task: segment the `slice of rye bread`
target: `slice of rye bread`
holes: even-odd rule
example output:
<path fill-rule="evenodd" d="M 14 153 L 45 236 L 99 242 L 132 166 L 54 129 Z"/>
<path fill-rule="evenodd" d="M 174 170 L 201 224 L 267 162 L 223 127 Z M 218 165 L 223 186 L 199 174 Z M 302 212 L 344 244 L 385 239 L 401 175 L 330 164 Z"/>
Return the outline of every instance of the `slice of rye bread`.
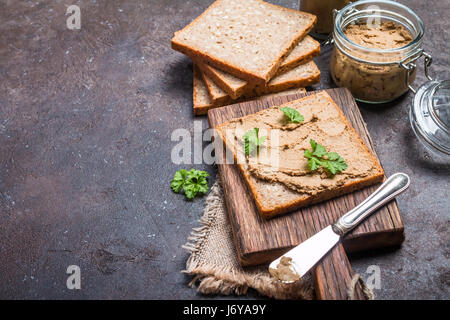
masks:
<path fill-rule="evenodd" d="M 200 67 L 195 62 L 196 69 L 197 67 L 198 72 L 202 79 L 205 86 L 210 99 L 211 103 L 215 104 L 216 106 L 223 105 L 230 103 L 233 99 L 224 91 L 218 86 L 217 86 L 215 82 L 203 72 L 202 71 Z"/>
<path fill-rule="evenodd" d="M 205 11 L 201 15 L 180 31 L 176 31 L 171 41 L 172 48 L 191 57 L 199 57 L 209 64 L 240 78 L 264 85 L 275 75 L 282 61 L 306 35 L 314 25 L 316 21 L 316 16 L 296 10 L 282 7 L 259 0 L 217 0 Z"/>
<path fill-rule="evenodd" d="M 311 204 L 324 201 L 382 181 L 384 177 L 383 169 L 378 161 L 363 142 L 340 109 L 326 92 L 321 92 L 278 106 L 269 108 L 254 114 L 233 120 L 216 127 L 218 135 L 228 150 L 233 153 L 234 159 L 254 199 L 259 212 L 263 217 L 268 218 L 283 214 Z M 273 126 L 279 129 L 281 134 L 278 145 L 271 149 L 270 145 L 273 141 L 269 131 L 263 136 L 268 136 L 263 148 L 270 150 L 280 150 L 274 148 L 284 148 L 283 142 L 289 134 L 299 142 L 289 146 L 293 153 L 286 156 L 296 160 L 298 155 L 298 164 L 296 168 L 282 166 L 287 160 L 279 159 L 280 166 L 276 168 L 270 166 L 269 158 L 261 155 L 245 158 L 242 143 L 242 136 L 236 136 L 237 132 L 244 133 L 248 130 L 258 126 L 261 136 L 263 130 L 270 130 Z M 343 158 L 352 161 L 347 161 L 348 168 L 332 177 L 323 172 L 311 173 L 302 152 L 311 148 L 309 144 L 310 138 L 321 144 L 330 152 L 338 152 Z M 285 116 L 279 109 L 285 105 L 295 109 L 303 115 L 305 119 L 301 124 L 287 123 Z M 255 159 L 263 164 L 264 170 L 255 170 Z M 357 176 L 354 172 L 361 172 Z M 299 179 L 303 179 L 299 185 Z M 323 131 L 325 127 L 329 128 Z"/>
<path fill-rule="evenodd" d="M 208 110 L 217 106 L 217 105 L 212 102 L 209 96 L 209 94 L 204 81 L 203 82 L 202 76 L 197 66 L 195 64 L 193 67 L 193 98 L 194 114 L 199 115 L 206 114 Z"/>
<path fill-rule="evenodd" d="M 198 65 L 202 72 L 206 75 L 233 99 L 236 99 L 249 91 L 255 85 L 250 82 L 243 80 L 223 71 L 204 63 L 199 59 L 193 58 L 193 60 Z M 309 61 L 320 53 L 320 43 L 315 40 L 310 36 L 306 36 L 282 62 L 275 77 L 293 69 L 294 68 Z"/>
<path fill-rule="evenodd" d="M 206 114 L 208 110 L 217 107 L 221 106 L 211 101 L 205 84 L 201 76 L 199 71 L 194 64 L 193 102 L 194 115 L 202 115 Z M 301 93 L 305 93 L 307 91 L 303 88 L 297 88 L 275 93 L 271 93 L 256 97 L 246 99 L 242 98 L 234 101 L 230 101 L 224 105 L 231 103 L 236 103 L 245 101 L 263 99 L 261 98 L 270 97 L 281 96 L 285 95 Z"/>
<path fill-rule="evenodd" d="M 248 86 L 247 91 L 240 97 L 245 98 L 249 98 L 270 93 L 274 93 L 290 89 L 308 86 L 320 82 L 320 72 L 316 65 L 312 60 L 304 64 L 300 65 L 289 71 L 280 75 L 276 76 L 265 86 L 253 86 L 255 87 Z M 199 68 L 200 72 L 205 83 L 212 102 L 218 105 L 224 105 L 224 103 L 228 104 L 234 99 L 229 95 L 220 87 L 205 73 Z"/>

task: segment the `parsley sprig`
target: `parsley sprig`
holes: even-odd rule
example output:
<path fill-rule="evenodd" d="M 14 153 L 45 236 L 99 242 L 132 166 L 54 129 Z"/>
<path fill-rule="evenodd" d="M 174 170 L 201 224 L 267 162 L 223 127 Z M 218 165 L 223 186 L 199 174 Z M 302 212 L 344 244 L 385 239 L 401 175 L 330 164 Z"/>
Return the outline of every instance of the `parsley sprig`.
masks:
<path fill-rule="evenodd" d="M 188 171 L 184 169 L 181 169 L 176 172 L 172 181 L 171 182 L 171 187 L 174 192 L 180 193 L 183 189 L 186 196 L 189 200 L 193 199 L 197 194 L 204 194 L 208 192 L 208 185 L 207 178 L 209 175 L 207 172 L 199 170 L 192 169 Z"/>
<path fill-rule="evenodd" d="M 285 115 L 289 120 L 291 122 L 296 123 L 300 123 L 304 121 L 304 117 L 296 110 L 292 108 L 288 107 L 283 107 L 279 109 L 285 114 Z"/>
<path fill-rule="evenodd" d="M 244 143 L 245 155 L 248 156 L 254 152 L 255 150 L 259 150 L 259 148 L 262 144 L 267 138 L 267 136 L 261 137 L 259 137 L 259 128 L 255 128 L 246 132 L 243 137 L 244 139 Z"/>
<path fill-rule="evenodd" d="M 304 157 L 308 159 L 308 164 L 311 171 L 315 171 L 321 167 L 325 168 L 327 170 L 333 175 L 334 175 L 343 171 L 348 167 L 345 161 L 338 153 L 334 152 L 327 152 L 326 148 L 316 142 L 312 139 L 310 139 L 310 143 L 312 150 L 304 150 Z"/>

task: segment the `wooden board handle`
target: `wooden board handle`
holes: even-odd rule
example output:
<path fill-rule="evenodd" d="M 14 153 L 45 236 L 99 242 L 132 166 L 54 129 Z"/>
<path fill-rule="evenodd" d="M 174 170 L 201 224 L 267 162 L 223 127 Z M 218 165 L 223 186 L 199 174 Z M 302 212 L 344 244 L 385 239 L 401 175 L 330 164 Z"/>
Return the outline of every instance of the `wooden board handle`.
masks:
<path fill-rule="evenodd" d="M 340 243 L 332 249 L 318 264 L 313 271 L 313 277 L 317 299 L 324 300 L 345 300 L 349 299 L 348 292 L 354 273 L 352 268 L 341 243 Z M 366 299 L 362 291 L 360 284 L 358 283 L 355 289 L 355 299 L 360 300 L 364 300 Z"/>

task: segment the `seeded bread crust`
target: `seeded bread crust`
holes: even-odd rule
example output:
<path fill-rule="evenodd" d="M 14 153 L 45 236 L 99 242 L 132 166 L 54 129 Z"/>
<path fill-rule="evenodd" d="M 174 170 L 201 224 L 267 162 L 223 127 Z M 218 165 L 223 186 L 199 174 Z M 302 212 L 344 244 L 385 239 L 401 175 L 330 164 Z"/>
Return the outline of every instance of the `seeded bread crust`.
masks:
<path fill-rule="evenodd" d="M 191 58 L 199 68 L 203 74 L 207 75 L 210 79 L 233 99 L 237 99 L 243 95 L 248 90 L 248 86 L 249 82 L 245 81 L 226 72 L 213 67 L 203 62 L 199 59 L 192 56 Z"/>
<path fill-rule="evenodd" d="M 215 108 L 223 105 L 221 105 L 212 102 L 205 84 L 196 65 L 194 65 L 193 98 L 193 107 L 195 115 L 202 115 L 206 114 L 209 109 Z M 266 94 L 258 97 L 242 98 L 242 97 L 236 100 L 231 100 L 222 104 L 224 105 L 246 101 L 253 100 L 257 100 L 262 98 L 269 97 L 279 96 L 306 92 L 305 88 L 293 88 L 295 89 L 286 90 L 281 92 L 271 93 Z"/>
<path fill-rule="evenodd" d="M 203 74 L 207 75 L 214 83 L 229 95 L 232 99 L 236 99 L 248 93 L 257 86 L 253 83 L 243 80 L 223 71 L 209 65 L 194 57 L 191 57 L 199 67 Z M 320 51 L 320 44 L 310 36 L 306 36 L 282 62 L 274 78 L 312 60 L 313 57 L 319 55 Z M 272 78 L 269 83 L 274 79 Z"/>
<path fill-rule="evenodd" d="M 208 91 L 204 82 L 202 78 L 201 73 L 195 64 L 193 67 L 193 98 L 194 114 L 197 115 L 206 114 L 209 109 L 213 108 L 219 106 L 212 102 L 209 97 Z"/>
<path fill-rule="evenodd" d="M 274 77 L 266 86 L 253 86 L 247 85 L 245 92 L 242 94 L 241 98 L 246 99 L 271 93 L 274 93 L 287 90 L 293 88 L 305 87 L 320 82 L 320 71 L 314 62 L 310 61 L 302 65 L 300 65 L 289 71 L 281 75 Z M 203 72 L 198 64 L 196 64 L 199 68 L 199 70 L 206 85 L 211 101 L 217 105 L 223 105 L 231 103 L 238 100 L 234 99 L 215 83 L 207 74 Z"/>
<path fill-rule="evenodd" d="M 224 105 L 232 101 L 233 99 L 214 82 L 207 74 L 203 72 L 198 64 L 194 64 L 199 68 L 199 71 L 206 86 L 211 102 L 217 105 Z"/>
<path fill-rule="evenodd" d="M 290 200 L 271 206 L 266 206 L 263 202 L 265 195 L 260 189 L 264 189 L 264 185 L 269 185 L 274 186 L 279 190 L 289 192 L 294 195 L 296 192 L 289 189 L 282 184 L 277 182 L 273 183 L 258 179 L 252 176 L 245 168 L 243 164 L 238 163 L 237 156 L 233 151 L 234 160 L 238 167 L 255 201 L 259 213 L 265 218 L 270 218 L 290 212 L 309 205 L 317 203 L 349 193 L 377 183 L 383 181 L 384 177 L 384 172 L 379 162 L 364 143 L 353 127 L 352 127 L 342 111 L 325 91 L 322 91 L 317 93 L 325 96 L 331 101 L 333 105 L 339 113 L 341 120 L 346 123 L 348 129 L 361 144 L 367 153 L 369 154 L 376 169 L 376 173 L 356 181 L 346 183 L 338 188 L 320 192 L 314 195 L 306 195 L 298 193 L 294 200 Z M 218 135 L 223 142 L 225 147 L 229 148 L 225 136 L 225 131 L 230 122 L 226 122 L 216 127 Z M 256 116 L 253 114 L 238 119 L 244 122 L 246 118 Z M 295 101 L 310 100 L 312 96 L 308 96 Z M 274 107 L 280 109 L 283 105 Z M 263 110 L 255 114 L 263 113 Z"/>
<path fill-rule="evenodd" d="M 264 94 L 270 92 L 274 92 L 283 91 L 291 88 L 298 87 L 304 87 L 312 85 L 320 82 L 320 71 L 317 66 L 312 60 L 307 63 L 297 66 L 293 69 L 287 72 L 277 76 L 270 80 L 266 86 L 261 87 L 257 86 L 248 91 L 250 92 L 243 95 L 259 95 Z"/>
<path fill-rule="evenodd" d="M 175 32 L 174 36 L 171 41 L 171 45 L 173 49 L 183 53 L 191 57 L 197 57 L 212 65 L 237 77 L 263 85 L 267 83 L 276 73 L 282 61 L 306 35 L 312 28 L 317 20 L 316 16 L 296 10 L 282 7 L 267 3 L 261 0 L 246 0 L 264 6 L 274 8 L 280 12 L 288 12 L 293 13 L 304 18 L 305 22 L 300 31 L 290 37 L 289 42 L 279 44 L 279 50 L 270 65 L 266 65 L 264 70 L 260 72 L 253 70 L 246 69 L 237 63 L 230 62 L 223 58 L 219 58 L 213 55 L 205 49 L 192 46 L 188 43 L 186 43 L 178 36 L 183 32 L 188 32 L 188 30 L 204 19 L 206 20 L 210 11 L 219 6 L 229 2 L 225 0 L 217 0 L 206 10 L 198 17 L 189 24 L 182 30 Z"/>
<path fill-rule="evenodd" d="M 277 71 L 277 75 L 280 75 L 296 67 L 309 61 L 314 57 L 318 56 L 320 53 L 320 43 L 311 37 L 307 35 L 291 52 L 283 61 Z M 302 45 L 306 47 L 310 47 L 310 50 L 305 51 Z"/>

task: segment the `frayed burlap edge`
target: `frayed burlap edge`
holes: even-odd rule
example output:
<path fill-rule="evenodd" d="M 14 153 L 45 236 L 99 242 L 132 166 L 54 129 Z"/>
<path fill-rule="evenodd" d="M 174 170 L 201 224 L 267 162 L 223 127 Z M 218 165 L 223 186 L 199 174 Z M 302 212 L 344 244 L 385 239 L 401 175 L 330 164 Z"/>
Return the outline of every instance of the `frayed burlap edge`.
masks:
<path fill-rule="evenodd" d="M 222 191 L 218 178 L 210 191 L 206 201 L 206 205 L 202 217 L 199 222 L 201 226 L 193 229 L 188 241 L 183 247 L 190 252 L 190 256 L 187 261 L 186 270 L 181 271 L 194 277 L 189 284 L 192 288 L 196 286 L 198 291 L 205 294 L 219 294 L 228 295 L 232 294 L 241 295 L 246 294 L 248 289 L 252 288 L 262 295 L 277 299 L 311 299 L 314 297 L 311 278 L 310 276 L 293 284 L 283 284 L 271 277 L 267 271 L 267 266 L 250 268 L 242 268 L 236 261 L 232 267 L 222 266 L 199 260 L 205 242 L 216 220 L 217 214 L 223 214 L 225 210 Z M 230 257 L 230 259 L 238 259 L 235 257 Z"/>

